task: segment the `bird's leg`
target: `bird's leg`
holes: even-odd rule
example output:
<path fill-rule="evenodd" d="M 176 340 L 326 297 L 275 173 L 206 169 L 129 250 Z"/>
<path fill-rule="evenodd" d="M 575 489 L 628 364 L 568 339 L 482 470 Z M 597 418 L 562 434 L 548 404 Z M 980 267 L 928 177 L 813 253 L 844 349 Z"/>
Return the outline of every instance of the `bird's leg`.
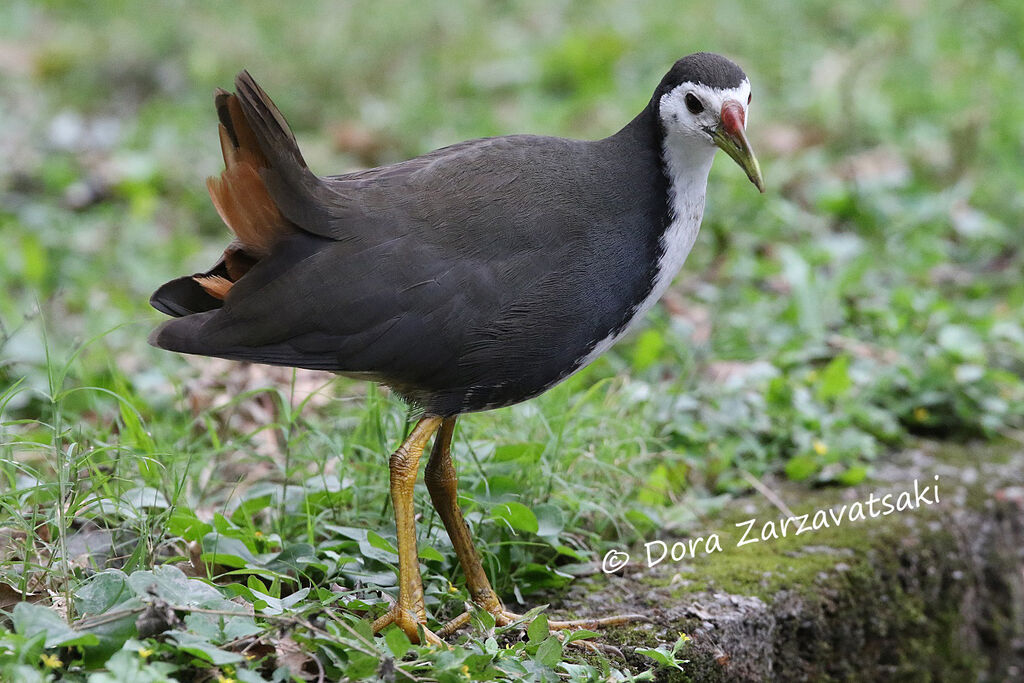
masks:
<path fill-rule="evenodd" d="M 457 477 L 450 456 L 450 446 L 456 421 L 456 417 L 449 417 L 443 421 L 426 467 L 424 477 L 431 499 L 445 527 L 466 577 L 468 589 L 473 602 L 482 608 L 496 615 L 504 611 L 501 603 L 491 586 L 471 538 L 469 529 L 465 522 L 457 501 Z M 454 631 L 468 620 L 468 612 L 457 626 L 447 625 L 442 629 L 446 634 Z"/>
<path fill-rule="evenodd" d="M 399 560 L 399 600 L 388 612 L 373 623 L 374 633 L 393 623 L 400 627 L 414 644 L 419 642 L 418 627 L 426 622 L 422 581 L 419 569 L 414 516 L 413 494 L 421 455 L 430 438 L 442 423 L 442 418 L 428 415 L 419 421 L 408 438 L 390 458 L 390 490 L 395 513 Z M 441 644 L 440 640 L 428 630 L 424 629 L 427 640 L 433 644 Z"/>
<path fill-rule="evenodd" d="M 457 479 L 450 455 L 450 446 L 457 417 L 444 418 L 425 470 L 425 481 L 433 503 L 446 529 L 466 578 L 471 599 L 480 608 L 492 614 L 500 627 L 523 618 L 522 615 L 506 610 L 488 580 L 457 501 Z M 579 628 L 589 629 L 618 625 L 647 619 L 640 615 L 620 615 L 606 618 L 561 621 L 557 620 L 549 621 L 549 628 L 555 630 Z M 436 633 L 440 637 L 447 637 L 466 625 L 471 617 L 471 613 L 467 611 L 448 622 Z"/>

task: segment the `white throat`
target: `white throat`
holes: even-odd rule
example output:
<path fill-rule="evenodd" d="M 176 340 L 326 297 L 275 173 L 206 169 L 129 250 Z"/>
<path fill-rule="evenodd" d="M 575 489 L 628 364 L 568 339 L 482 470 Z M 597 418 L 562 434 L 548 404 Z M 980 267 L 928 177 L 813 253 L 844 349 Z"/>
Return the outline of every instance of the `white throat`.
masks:
<path fill-rule="evenodd" d="M 641 313 L 649 309 L 665 292 L 682 266 L 693 246 L 701 224 L 705 202 L 707 181 L 717 147 L 709 144 L 705 140 L 676 136 L 666 136 L 663 148 L 663 157 L 669 177 L 668 195 L 671 222 L 662 237 L 663 253 L 659 261 L 656 281 L 650 294 L 639 306 Z"/>

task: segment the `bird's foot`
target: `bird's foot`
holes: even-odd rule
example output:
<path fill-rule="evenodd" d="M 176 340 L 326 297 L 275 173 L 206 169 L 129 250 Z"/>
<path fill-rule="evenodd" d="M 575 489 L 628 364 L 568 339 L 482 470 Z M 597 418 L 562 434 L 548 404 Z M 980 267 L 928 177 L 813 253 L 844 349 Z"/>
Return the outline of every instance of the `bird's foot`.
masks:
<path fill-rule="evenodd" d="M 412 643 L 419 644 L 421 627 L 425 642 L 436 647 L 447 647 L 439 636 L 426 627 L 426 616 L 418 616 L 411 612 L 401 609 L 398 605 L 394 605 L 383 615 L 374 621 L 372 627 L 373 632 L 377 633 L 388 626 L 394 624 L 403 630 Z"/>
<path fill-rule="evenodd" d="M 632 623 L 649 621 L 648 617 L 638 614 L 623 614 L 606 617 L 571 620 L 548 620 L 548 628 L 553 631 L 584 630 L 600 629 Z M 519 622 L 525 622 L 530 617 L 507 610 L 501 604 L 491 607 L 478 607 L 490 613 L 494 617 L 496 626 L 506 626 Z M 467 610 L 444 625 L 437 632 L 437 637 L 446 638 L 467 625 L 472 617 L 473 610 Z M 584 639 L 572 640 L 571 644 L 590 649 L 604 650 L 605 648 Z"/>

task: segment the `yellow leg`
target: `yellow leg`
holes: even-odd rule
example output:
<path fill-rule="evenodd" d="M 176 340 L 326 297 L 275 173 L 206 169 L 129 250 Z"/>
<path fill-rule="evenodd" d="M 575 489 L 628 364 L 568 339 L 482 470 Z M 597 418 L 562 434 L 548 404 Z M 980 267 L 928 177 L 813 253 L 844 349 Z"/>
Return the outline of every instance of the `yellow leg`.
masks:
<path fill-rule="evenodd" d="M 505 609 L 488 580 L 457 501 L 457 479 L 450 455 L 450 446 L 457 417 L 448 417 L 442 422 L 425 471 L 425 480 L 433 505 L 437 510 L 450 538 L 467 580 L 467 585 L 471 598 L 476 605 L 494 615 L 498 625 L 503 626 L 521 619 L 520 615 Z M 556 630 L 579 628 L 591 629 L 623 624 L 647 619 L 640 615 L 627 614 L 603 618 L 566 621 L 549 621 L 549 628 Z M 444 625 L 438 632 L 439 637 L 447 637 L 467 624 L 471 616 L 470 612 L 465 612 Z"/>
<path fill-rule="evenodd" d="M 414 514 L 413 493 L 418 471 L 419 460 L 428 441 L 442 423 L 442 417 L 428 416 L 420 420 L 409 437 L 390 458 L 390 487 L 396 522 L 399 560 L 399 599 L 389 612 L 375 621 L 372 628 L 376 632 L 392 623 L 398 625 L 415 644 L 419 642 L 418 627 L 426 622 L 422 581 L 419 570 Z M 441 644 L 440 640 L 428 630 L 424 629 L 428 643 Z"/>
<path fill-rule="evenodd" d="M 483 609 L 493 612 L 503 609 L 501 603 L 488 580 L 457 501 L 457 479 L 450 455 L 450 446 L 456 420 L 454 416 L 443 421 L 425 470 L 424 478 L 433 503 L 453 544 L 454 550 L 466 576 L 468 589 L 472 600 Z"/>

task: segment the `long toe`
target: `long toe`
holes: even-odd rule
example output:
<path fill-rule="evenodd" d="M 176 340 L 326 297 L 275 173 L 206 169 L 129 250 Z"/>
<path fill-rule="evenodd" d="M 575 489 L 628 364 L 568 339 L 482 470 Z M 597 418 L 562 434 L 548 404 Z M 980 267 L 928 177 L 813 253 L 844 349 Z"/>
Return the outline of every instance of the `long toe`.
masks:
<path fill-rule="evenodd" d="M 548 629 L 555 631 L 584 629 L 589 630 L 601 629 L 633 623 L 650 621 L 649 617 L 639 614 L 623 614 L 605 617 L 570 620 L 549 620 Z M 467 610 L 445 624 L 438 632 L 438 636 L 446 638 L 467 625 L 471 621 L 472 611 Z M 507 610 L 499 604 L 496 608 L 485 610 L 494 615 L 497 626 L 505 626 L 527 619 L 524 615 Z M 584 642 L 585 646 L 591 645 Z"/>
<path fill-rule="evenodd" d="M 420 644 L 420 629 L 422 629 L 426 643 L 438 647 L 448 647 L 441 638 L 425 626 L 425 619 L 418 619 L 415 615 L 400 609 L 397 605 L 392 607 L 389 611 L 374 621 L 372 627 L 373 632 L 376 633 L 393 624 L 400 628 L 414 644 Z"/>

